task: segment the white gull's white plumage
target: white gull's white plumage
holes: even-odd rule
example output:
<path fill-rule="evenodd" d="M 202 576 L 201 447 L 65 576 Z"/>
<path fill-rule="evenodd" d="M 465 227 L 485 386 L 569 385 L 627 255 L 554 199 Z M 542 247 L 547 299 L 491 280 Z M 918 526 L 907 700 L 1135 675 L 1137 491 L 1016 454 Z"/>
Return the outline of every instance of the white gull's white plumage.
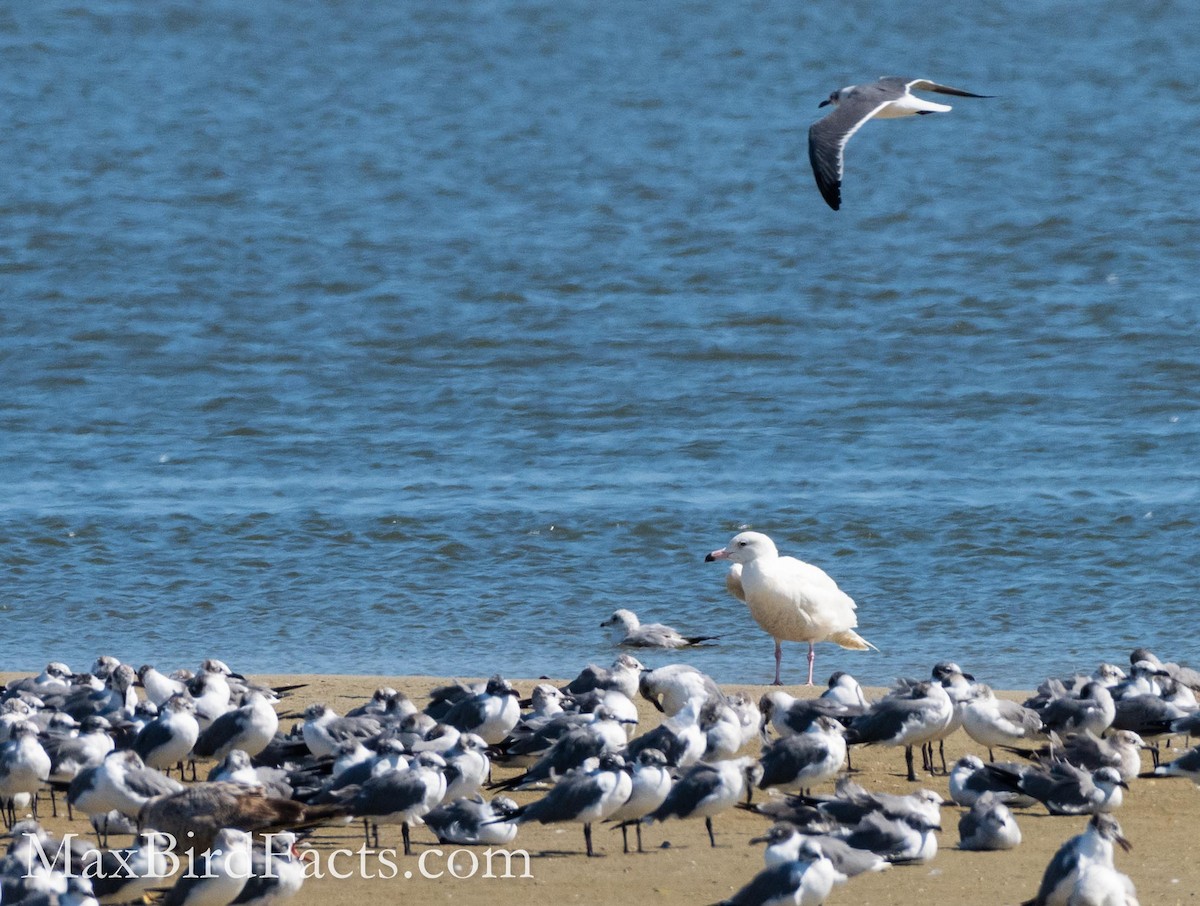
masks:
<path fill-rule="evenodd" d="M 926 91 L 963 97 L 982 98 L 987 97 L 922 79 L 908 79 L 896 77 L 882 77 L 877 82 L 844 87 L 834 92 L 818 106 L 834 105 L 835 110 L 811 126 L 809 132 L 809 155 L 817 185 L 823 197 L 832 209 L 839 210 L 841 202 L 841 184 L 844 167 L 844 149 L 850 138 L 871 118 L 894 118 L 951 111 L 951 106 L 928 101 L 913 95 L 913 91 Z"/>
<path fill-rule="evenodd" d="M 746 603 L 755 621 L 776 640 L 774 685 L 782 685 L 780 674 L 783 640 L 809 643 L 807 684 L 813 685 L 814 644 L 819 641 L 832 641 L 845 648 L 863 650 L 876 647 L 853 631 L 857 624 L 856 605 L 822 569 L 789 556 L 780 556 L 774 542 L 763 533 L 743 532 L 732 538 L 725 548 L 708 553 L 706 561 L 727 560 L 733 563 L 726 577 L 727 587 L 733 595 Z"/>

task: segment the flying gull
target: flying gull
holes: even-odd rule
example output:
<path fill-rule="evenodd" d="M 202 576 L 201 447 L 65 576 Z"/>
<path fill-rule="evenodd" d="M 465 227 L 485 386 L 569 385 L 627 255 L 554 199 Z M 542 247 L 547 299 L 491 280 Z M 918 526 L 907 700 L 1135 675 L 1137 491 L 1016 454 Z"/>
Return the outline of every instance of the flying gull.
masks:
<path fill-rule="evenodd" d="M 884 77 L 873 83 L 845 87 L 833 92 L 820 106 L 834 105 L 835 110 L 809 127 L 809 155 L 818 187 L 823 197 L 832 209 L 839 210 L 841 202 L 841 183 L 844 166 L 844 148 L 851 137 L 871 118 L 894 118 L 951 111 L 951 106 L 928 101 L 913 95 L 913 91 L 926 91 L 962 97 L 982 98 L 987 97 L 922 79 L 908 79 L 897 77 Z"/>

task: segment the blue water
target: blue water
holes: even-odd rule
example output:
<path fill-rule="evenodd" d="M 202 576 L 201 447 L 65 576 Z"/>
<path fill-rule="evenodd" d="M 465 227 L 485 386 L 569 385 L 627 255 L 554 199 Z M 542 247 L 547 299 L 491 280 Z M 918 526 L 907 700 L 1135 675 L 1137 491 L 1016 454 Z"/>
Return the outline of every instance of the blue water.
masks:
<path fill-rule="evenodd" d="M 818 648 L 818 674 L 840 667 L 878 684 L 949 657 L 998 686 L 1022 686 L 1148 645 L 1165 658 L 1200 660 L 1194 627 L 1200 556 L 1200 213 L 1200 86 L 1192 75 L 1200 8 L 1190 3 L 907 4 L 903 17 L 872 2 L 550 2 L 37 2 L 0 11 L 0 668 L 30 670 L 55 657 L 83 669 L 101 652 L 172 668 L 215 654 L 244 671 L 561 675 L 614 656 L 597 624 L 617 606 L 722 640 L 682 656 L 727 682 L 770 679 L 772 646 L 702 557 L 745 524 L 773 535 L 782 550 L 822 566 L 859 602 L 860 629 L 881 654 Z M 824 206 L 807 165 L 806 131 L 831 89 L 890 73 L 931 78 L 997 98 L 953 100 L 953 114 L 867 124 L 849 146 L 841 212 Z M 802 647 L 789 645 L 784 676 L 801 678 Z"/>

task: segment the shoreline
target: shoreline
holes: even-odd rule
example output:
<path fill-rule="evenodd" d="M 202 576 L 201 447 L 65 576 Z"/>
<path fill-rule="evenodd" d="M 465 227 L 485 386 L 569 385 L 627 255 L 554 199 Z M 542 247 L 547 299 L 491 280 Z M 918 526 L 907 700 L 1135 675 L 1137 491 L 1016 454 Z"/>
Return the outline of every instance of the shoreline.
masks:
<path fill-rule="evenodd" d="M 682 906 L 717 902 L 743 887 L 762 867 L 761 847 L 748 842 L 770 826 L 765 818 L 736 808 L 714 818 L 717 848 L 710 848 L 702 821 L 674 821 L 644 827 L 645 854 L 622 854 L 619 832 L 599 824 L 592 829 L 598 858 L 585 857 L 581 825 L 523 825 L 508 850 L 529 852 L 529 877 L 485 877 L 483 846 L 457 856 L 422 827 L 412 829 L 414 856 L 401 855 L 399 826 L 381 827 L 380 848 L 395 851 L 396 876 L 387 878 L 387 854 L 359 853 L 363 838 L 361 822 L 319 829 L 308 841 L 327 867 L 334 852 L 354 852 L 353 858 L 335 857 L 350 877 L 310 877 L 293 903 L 355 906 L 381 895 L 400 895 L 414 902 L 450 902 L 492 906 L 509 903 L 534 906 L 568 903 L 614 904 L 630 900 Z M 952 803 L 943 808 L 938 855 L 930 862 L 855 878 L 835 888 L 827 902 L 880 906 L 925 906 L 926 902 L 1007 906 L 1032 897 L 1053 854 L 1065 840 L 1083 830 L 1086 818 L 1048 816 L 1043 806 L 1015 811 L 1024 840 L 1015 850 L 995 854 L 957 851 L 957 821 L 964 810 Z M 1200 790 L 1186 781 L 1136 779 L 1116 815 L 1134 849 L 1117 855 L 1116 868 L 1132 877 L 1141 903 L 1175 906 L 1200 895 L 1200 865 L 1184 851 L 1200 807 Z M 324 702 L 341 714 L 370 697 L 376 686 L 391 685 L 421 704 L 430 689 L 457 678 L 361 676 L 314 674 L 266 674 L 249 678 L 272 685 L 306 683 L 277 705 L 280 715 L 294 715 L 313 702 Z M 905 780 L 903 749 L 854 747 L 854 779 L 870 790 L 903 793 L 930 788 L 949 800 L 946 777 L 920 774 L 917 784 Z M 981 749 L 960 731 L 945 741 L 947 763 Z M 45 819 L 45 827 L 58 834 L 91 830 L 84 820 Z M 647 702 L 639 700 L 639 734 L 658 725 L 661 717 Z M 758 696 L 772 687 L 723 683 L 722 690 Z M 782 687 L 799 698 L 819 694 L 824 687 Z M 524 695 L 540 680 L 513 679 L 513 684 Z M 545 794 L 533 791 L 511 794 L 521 805 Z M 496 767 L 496 779 L 512 776 L 516 769 Z M 288 732 L 297 719 L 281 718 L 280 731 Z M 818 786 L 813 792 L 832 793 L 831 783 Z M 1026 692 L 997 693 L 1020 700 Z M 1176 748 L 1163 755 L 1168 761 L 1183 750 Z M 743 753 L 757 754 L 757 744 Z M 868 689 L 868 698 L 882 690 Z M 755 802 L 766 795 L 756 790 Z M 512 874 L 522 874 L 516 862 Z"/>

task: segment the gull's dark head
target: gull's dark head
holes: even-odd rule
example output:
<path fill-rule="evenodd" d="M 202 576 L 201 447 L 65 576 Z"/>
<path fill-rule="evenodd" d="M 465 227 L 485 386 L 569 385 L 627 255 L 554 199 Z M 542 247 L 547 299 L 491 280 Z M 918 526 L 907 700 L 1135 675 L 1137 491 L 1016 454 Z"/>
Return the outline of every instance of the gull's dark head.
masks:
<path fill-rule="evenodd" d="M 832 105 L 836 106 L 840 101 L 849 88 L 843 88 L 832 92 L 827 99 L 819 103 L 818 108 Z"/>

